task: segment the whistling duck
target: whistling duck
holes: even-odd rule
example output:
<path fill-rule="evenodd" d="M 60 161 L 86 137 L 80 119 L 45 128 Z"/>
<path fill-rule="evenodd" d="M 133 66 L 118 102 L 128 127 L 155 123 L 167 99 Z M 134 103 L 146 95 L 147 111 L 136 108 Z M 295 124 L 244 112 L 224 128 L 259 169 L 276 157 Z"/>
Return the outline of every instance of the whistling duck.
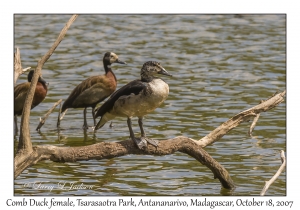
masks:
<path fill-rule="evenodd" d="M 23 108 L 28 90 L 29 90 L 31 82 L 34 72 L 34 70 L 31 70 L 27 76 L 28 82 L 22 83 L 14 87 L 14 114 L 15 126 L 17 126 L 17 116 L 22 114 Z M 40 76 L 37 83 L 32 103 L 31 108 L 32 109 L 42 102 L 45 98 L 48 90 L 46 81 Z"/>
<path fill-rule="evenodd" d="M 96 121 L 94 116 L 95 107 L 98 103 L 102 101 L 112 94 L 116 90 L 117 82 L 116 77 L 111 68 L 111 64 L 115 63 L 126 64 L 126 63 L 118 59 L 118 57 L 115 53 L 111 52 L 105 52 L 103 59 L 103 63 L 105 71 L 105 75 L 92 76 L 83 81 L 78 85 L 75 88 L 71 93 L 62 106 L 61 113 L 66 111 L 69 108 L 84 108 L 83 115 L 84 113 L 84 120 L 83 129 L 88 129 L 86 118 L 86 111 L 87 107 L 92 107 L 92 113 L 95 127 Z"/>
<path fill-rule="evenodd" d="M 171 76 L 158 62 L 154 61 L 148 61 L 142 66 L 141 73 L 141 78 L 130 82 L 115 92 L 98 110 L 95 116 L 96 117 L 100 116 L 101 117 L 100 121 L 96 124 L 95 130 L 100 128 L 108 121 L 113 119 L 117 116 L 127 117 L 127 123 L 129 130 L 131 138 L 140 149 L 147 146 L 147 142 L 157 147 L 159 142 L 146 137 L 143 127 L 143 116 L 151 112 L 161 105 L 165 100 L 169 93 L 169 88 L 168 84 L 161 79 L 154 75 L 160 74 L 164 75 Z M 141 138 L 136 138 L 133 132 L 131 122 L 131 118 L 135 116 L 138 117 L 138 123 L 140 128 L 141 134 Z"/>

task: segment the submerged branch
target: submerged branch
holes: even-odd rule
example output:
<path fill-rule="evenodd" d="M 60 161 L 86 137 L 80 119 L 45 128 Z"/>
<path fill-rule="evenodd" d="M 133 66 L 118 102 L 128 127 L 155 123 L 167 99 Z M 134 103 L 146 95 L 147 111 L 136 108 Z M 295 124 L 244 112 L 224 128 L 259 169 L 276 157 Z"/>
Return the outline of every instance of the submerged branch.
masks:
<path fill-rule="evenodd" d="M 281 173 L 285 168 L 286 164 L 286 160 L 285 155 L 283 150 L 280 151 L 282 152 L 280 152 L 282 164 L 276 173 L 270 180 L 265 182 L 265 185 L 263 189 L 260 194 L 262 196 L 264 196 L 266 192 L 274 181 L 278 178 Z"/>

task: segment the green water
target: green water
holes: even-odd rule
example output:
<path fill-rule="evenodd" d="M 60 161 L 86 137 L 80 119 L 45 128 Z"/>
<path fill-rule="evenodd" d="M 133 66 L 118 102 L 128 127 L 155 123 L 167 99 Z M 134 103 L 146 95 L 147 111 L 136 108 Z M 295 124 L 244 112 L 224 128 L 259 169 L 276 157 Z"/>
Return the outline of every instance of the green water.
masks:
<path fill-rule="evenodd" d="M 158 60 L 170 74 L 174 74 L 173 78 L 164 78 L 170 88 L 169 96 L 163 105 L 145 117 L 144 126 L 148 137 L 162 140 L 182 135 L 195 139 L 200 139 L 232 116 L 259 103 L 261 99 L 266 99 L 278 90 L 286 90 L 286 15 L 102 15 L 79 15 L 68 31 L 64 39 L 42 69 L 43 78 L 49 83 L 49 90 L 46 99 L 32 111 L 30 122 L 31 138 L 34 145 L 50 144 L 60 146 L 77 146 L 88 145 L 104 141 L 108 142 L 126 140 L 129 136 L 126 119 L 116 118 L 111 129 L 108 124 L 95 134 L 90 128 L 85 135 L 81 128 L 83 123 L 83 109 L 69 109 L 61 124 L 60 134 L 56 130 L 57 111 L 51 114 L 39 133 L 35 131 L 40 118 L 59 99 L 65 100 L 74 87 L 87 77 L 104 73 L 102 58 L 105 52 L 110 51 L 115 52 L 122 61 L 126 61 L 128 65 L 113 64 L 112 67 L 118 79 L 118 88 L 139 77 L 141 66 L 148 60 Z M 43 161 L 25 170 L 14 182 L 14 195 L 196 195 L 259 195 L 266 181 L 274 175 L 281 163 L 279 151 L 286 150 L 286 101 L 274 109 L 262 114 L 251 138 L 247 134 L 250 123 L 244 123 L 230 132 L 213 145 L 208 146 L 204 149 L 226 168 L 237 186 L 233 192 L 224 191 L 209 169 L 187 155 L 180 153 L 159 157 L 139 155 L 129 155 L 108 160 L 94 160 L 71 163 L 56 163 L 49 161 Z M 47 52 L 71 15 L 15 15 L 14 40 L 15 47 L 20 47 L 23 68 L 30 66 L 35 68 L 39 59 Z M 91 189 L 66 191 L 55 187 L 52 191 L 25 187 L 24 183 L 40 183 L 57 186 L 61 183 L 82 183 L 95 186 Z M 266 195 L 286 195 L 286 174 L 284 171 L 268 191 Z M 137 119 L 133 119 L 134 132 L 139 135 Z M 88 124 L 92 125 L 91 109 L 88 109 Z M 25 82 L 27 76 L 22 74 L 17 83 Z M 19 140 L 16 135 L 15 143 Z"/>

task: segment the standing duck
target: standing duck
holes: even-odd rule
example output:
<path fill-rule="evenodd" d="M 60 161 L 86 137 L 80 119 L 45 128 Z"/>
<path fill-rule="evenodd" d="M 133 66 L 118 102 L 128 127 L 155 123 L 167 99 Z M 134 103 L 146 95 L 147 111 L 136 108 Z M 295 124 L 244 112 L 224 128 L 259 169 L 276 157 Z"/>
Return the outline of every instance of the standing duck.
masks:
<path fill-rule="evenodd" d="M 17 116 L 22 114 L 24 105 L 28 90 L 29 90 L 31 82 L 34 72 L 34 70 L 31 70 L 27 76 L 28 82 L 22 83 L 14 87 L 14 118 L 16 129 L 17 131 Z M 37 83 L 32 103 L 31 108 L 32 109 L 42 102 L 45 98 L 47 94 L 48 89 L 47 88 L 47 84 L 45 80 L 40 76 Z"/>
<path fill-rule="evenodd" d="M 98 110 L 95 117 L 101 117 L 100 121 L 96 124 L 95 130 L 101 128 L 106 122 L 115 118 L 116 116 L 127 117 L 127 123 L 129 130 L 131 139 L 135 142 L 139 149 L 143 149 L 143 147 L 147 147 L 147 142 L 157 147 L 159 142 L 146 137 L 143 127 L 143 116 L 151 112 L 161 105 L 165 100 L 169 93 L 169 88 L 168 84 L 158 77 L 155 77 L 155 75 L 160 74 L 164 75 L 171 76 L 158 62 L 154 61 L 148 61 L 142 66 L 141 73 L 141 78 L 130 82 L 115 92 Z M 141 138 L 136 138 L 132 129 L 131 117 L 138 117 L 138 123 L 140 128 L 141 134 Z"/>
<path fill-rule="evenodd" d="M 65 101 L 62 106 L 61 113 L 66 111 L 69 108 L 84 108 L 83 115 L 84 113 L 84 120 L 83 129 L 88 129 L 86 117 L 86 111 L 87 107 L 92 107 L 92 113 L 95 127 L 96 122 L 94 114 L 94 109 L 97 104 L 105 99 L 109 96 L 116 90 L 117 82 L 116 77 L 111 68 L 111 64 L 115 63 L 126 64 L 125 62 L 119 60 L 117 55 L 112 52 L 105 52 L 103 59 L 103 63 L 105 71 L 105 75 L 92 76 L 83 81 L 78 85 L 74 89 L 69 96 Z"/>

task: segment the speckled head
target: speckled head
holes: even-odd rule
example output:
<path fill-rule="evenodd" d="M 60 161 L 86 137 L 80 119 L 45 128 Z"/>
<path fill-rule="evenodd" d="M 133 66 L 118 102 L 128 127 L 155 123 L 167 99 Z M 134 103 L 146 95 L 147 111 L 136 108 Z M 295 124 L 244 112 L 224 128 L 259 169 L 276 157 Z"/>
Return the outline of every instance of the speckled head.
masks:
<path fill-rule="evenodd" d="M 141 76 L 142 80 L 152 80 L 155 75 L 158 74 L 162 74 L 168 76 L 173 76 L 167 72 L 160 64 L 159 62 L 153 61 L 149 61 L 145 63 L 144 64 L 141 70 Z"/>
<path fill-rule="evenodd" d="M 126 63 L 126 62 L 121 61 L 115 53 L 111 52 L 107 52 L 104 54 L 103 61 L 103 62 L 105 66 L 109 66 L 113 63 L 127 64 Z"/>

